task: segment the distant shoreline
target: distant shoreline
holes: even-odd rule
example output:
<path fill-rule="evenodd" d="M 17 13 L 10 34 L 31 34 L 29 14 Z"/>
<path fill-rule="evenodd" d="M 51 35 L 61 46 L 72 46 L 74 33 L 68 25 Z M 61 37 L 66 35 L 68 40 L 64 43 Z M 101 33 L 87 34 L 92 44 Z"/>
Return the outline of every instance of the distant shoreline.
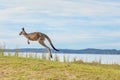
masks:
<path fill-rule="evenodd" d="M 57 51 L 59 52 L 52 50 L 54 49 L 51 49 L 52 53 L 63 53 L 74 54 L 72 53 L 79 54 L 118 54 L 119 55 L 120 54 L 120 50 L 112 49 L 99 49 L 90 48 L 86 49 L 82 49 L 78 50 L 70 49 L 58 49 L 61 51 Z M 45 52 L 46 54 L 47 50 L 46 49 L 40 48 L 41 49 L 35 48 L 22 48 L 20 49 L 4 49 L 4 52 L 31 52 L 40 53 L 44 53 Z"/>

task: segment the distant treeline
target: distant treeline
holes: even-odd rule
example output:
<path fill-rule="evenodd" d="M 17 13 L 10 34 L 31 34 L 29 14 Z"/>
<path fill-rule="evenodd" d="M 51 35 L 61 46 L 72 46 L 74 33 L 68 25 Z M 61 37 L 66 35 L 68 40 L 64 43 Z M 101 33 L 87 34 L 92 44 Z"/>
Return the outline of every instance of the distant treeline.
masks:
<path fill-rule="evenodd" d="M 72 54 L 70 53 L 83 54 L 120 54 L 120 50 L 112 49 L 97 49 L 90 48 L 86 49 L 77 50 L 69 49 L 58 49 L 61 51 L 57 52 L 53 50 L 51 51 L 54 53 L 68 53 Z M 35 48 L 22 48 L 20 49 L 6 49 L 3 51 L 8 52 L 30 52 L 41 53 L 48 52 L 46 51 L 48 50 L 44 49 L 39 48 L 41 49 Z"/>

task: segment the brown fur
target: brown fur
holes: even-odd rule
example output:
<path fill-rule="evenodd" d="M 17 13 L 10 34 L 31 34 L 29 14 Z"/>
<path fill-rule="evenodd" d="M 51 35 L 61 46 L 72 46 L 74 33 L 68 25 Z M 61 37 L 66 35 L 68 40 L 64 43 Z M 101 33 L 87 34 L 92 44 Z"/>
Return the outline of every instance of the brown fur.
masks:
<path fill-rule="evenodd" d="M 46 47 L 49 53 L 50 53 L 50 57 L 52 58 L 52 56 L 50 48 L 44 43 L 45 39 L 47 39 L 54 50 L 58 51 L 60 51 L 56 49 L 53 45 L 49 37 L 45 34 L 40 32 L 26 33 L 26 32 L 23 27 L 22 30 L 19 35 L 23 35 L 28 39 L 27 43 L 28 41 L 28 44 L 30 44 L 29 40 L 34 41 L 38 41 L 39 43 L 40 44 L 45 47 Z"/>

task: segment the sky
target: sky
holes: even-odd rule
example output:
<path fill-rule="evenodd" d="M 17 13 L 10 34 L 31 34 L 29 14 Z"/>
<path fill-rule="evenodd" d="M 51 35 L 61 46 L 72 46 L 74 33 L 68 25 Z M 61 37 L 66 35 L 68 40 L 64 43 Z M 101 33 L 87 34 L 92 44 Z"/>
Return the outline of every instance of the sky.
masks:
<path fill-rule="evenodd" d="M 10 0 L 0 0 L 0 44 L 1 46 L 5 45 L 6 48 L 12 48 L 10 49 L 17 48 L 44 48 L 36 42 L 30 41 L 32 43 L 29 45 L 27 44 L 27 40 L 24 36 L 19 36 L 19 32 L 20 32 L 22 27 L 24 27 L 27 33 L 36 32 L 41 32 L 47 34 L 51 39 L 55 47 L 59 49 L 83 49 L 87 48 L 108 49 L 120 49 L 120 0 Z M 49 42 L 45 41 L 47 45 L 51 46 L 47 43 Z"/>

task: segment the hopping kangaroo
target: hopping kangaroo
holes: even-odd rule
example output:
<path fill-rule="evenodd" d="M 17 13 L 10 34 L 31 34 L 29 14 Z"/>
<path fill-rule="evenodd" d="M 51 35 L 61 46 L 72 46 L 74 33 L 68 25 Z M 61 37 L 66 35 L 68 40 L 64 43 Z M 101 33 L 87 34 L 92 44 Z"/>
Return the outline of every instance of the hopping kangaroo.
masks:
<path fill-rule="evenodd" d="M 24 35 L 28 40 L 27 39 L 28 44 L 30 44 L 29 40 L 34 41 L 38 41 L 42 46 L 46 47 L 49 53 L 50 53 L 50 57 L 52 58 L 52 56 L 50 48 L 44 43 L 45 39 L 47 39 L 54 50 L 58 51 L 60 50 L 58 50 L 53 46 L 52 42 L 49 37 L 45 34 L 40 32 L 26 33 L 25 29 L 23 27 L 22 30 L 19 35 Z"/>

